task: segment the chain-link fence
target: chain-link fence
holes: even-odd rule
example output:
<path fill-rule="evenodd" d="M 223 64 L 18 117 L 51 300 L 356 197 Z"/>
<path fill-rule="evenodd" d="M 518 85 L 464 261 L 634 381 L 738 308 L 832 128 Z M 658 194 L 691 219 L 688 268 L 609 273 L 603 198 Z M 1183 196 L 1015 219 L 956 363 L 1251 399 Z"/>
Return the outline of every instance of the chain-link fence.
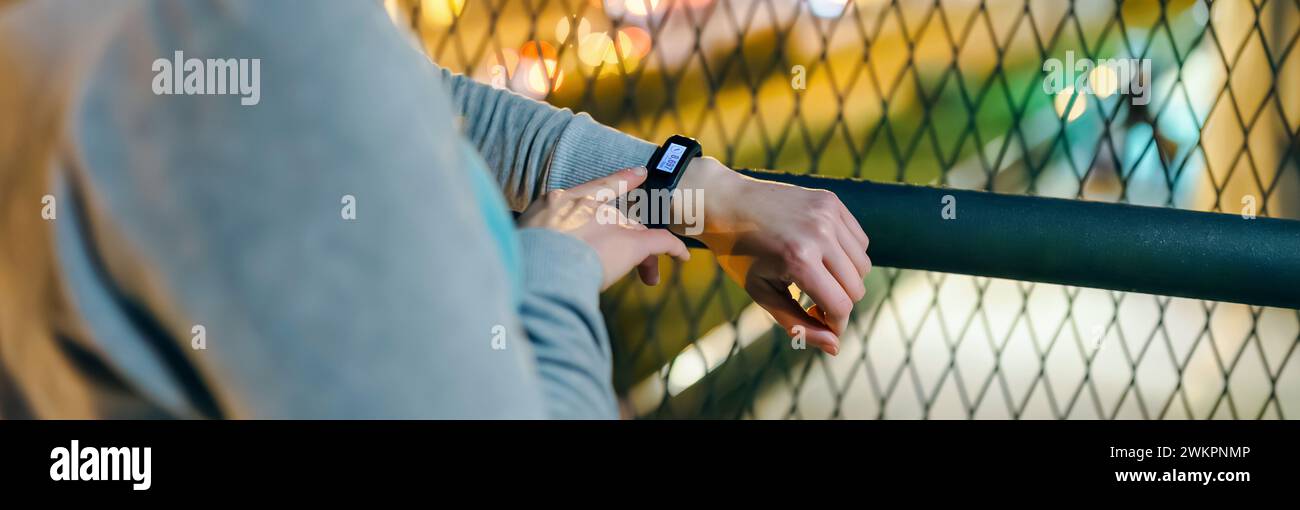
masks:
<path fill-rule="evenodd" d="M 414 29 L 434 61 L 487 82 L 579 111 L 650 141 L 681 133 L 699 138 L 710 154 L 737 168 L 761 168 L 982 190 L 1300 219 L 1300 56 L 1300 0 L 1072 2 L 1047 0 L 387 0 L 396 21 Z M 616 350 L 615 380 L 629 415 L 644 417 L 863 418 L 1281 418 L 1300 416 L 1300 313 L 1291 310 L 878 267 L 836 358 L 792 348 L 787 336 L 701 251 L 689 262 L 674 266 L 658 288 L 624 280 L 603 297 Z"/>

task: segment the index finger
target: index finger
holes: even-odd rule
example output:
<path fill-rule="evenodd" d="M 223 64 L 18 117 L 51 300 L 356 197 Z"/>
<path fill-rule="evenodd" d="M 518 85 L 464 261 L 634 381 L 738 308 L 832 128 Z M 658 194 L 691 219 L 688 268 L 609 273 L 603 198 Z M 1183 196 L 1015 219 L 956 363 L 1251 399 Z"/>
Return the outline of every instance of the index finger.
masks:
<path fill-rule="evenodd" d="M 643 167 L 635 167 L 633 168 L 625 169 L 571 188 L 568 193 L 592 198 L 600 202 L 607 202 L 619 197 L 621 194 L 636 188 L 645 180 L 648 171 Z"/>
<path fill-rule="evenodd" d="M 837 335 L 821 321 L 820 317 L 815 318 L 796 301 L 785 288 L 760 280 L 746 285 L 746 289 L 757 304 L 769 313 L 785 330 L 787 334 L 793 335 L 801 333 L 795 328 L 801 328 L 807 342 L 832 355 L 838 354 L 839 347 Z"/>

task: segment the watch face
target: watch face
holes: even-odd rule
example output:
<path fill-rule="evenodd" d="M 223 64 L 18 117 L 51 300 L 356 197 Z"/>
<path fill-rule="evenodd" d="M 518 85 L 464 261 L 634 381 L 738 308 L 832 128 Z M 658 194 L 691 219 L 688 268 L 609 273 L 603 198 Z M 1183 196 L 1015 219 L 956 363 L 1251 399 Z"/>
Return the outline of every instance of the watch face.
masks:
<path fill-rule="evenodd" d="M 662 157 L 656 167 L 656 169 L 664 172 L 671 173 L 675 170 L 682 156 L 686 150 L 685 146 L 674 143 L 669 143 Z"/>

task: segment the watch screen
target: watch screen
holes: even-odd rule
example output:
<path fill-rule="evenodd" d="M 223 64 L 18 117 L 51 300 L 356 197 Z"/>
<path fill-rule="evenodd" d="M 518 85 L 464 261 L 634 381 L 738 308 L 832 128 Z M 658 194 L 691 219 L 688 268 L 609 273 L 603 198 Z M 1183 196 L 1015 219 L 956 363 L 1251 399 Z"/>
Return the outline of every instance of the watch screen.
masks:
<path fill-rule="evenodd" d="M 663 171 L 668 173 L 672 173 L 685 151 L 687 147 L 674 143 L 669 143 L 667 148 L 656 167 L 657 170 Z"/>

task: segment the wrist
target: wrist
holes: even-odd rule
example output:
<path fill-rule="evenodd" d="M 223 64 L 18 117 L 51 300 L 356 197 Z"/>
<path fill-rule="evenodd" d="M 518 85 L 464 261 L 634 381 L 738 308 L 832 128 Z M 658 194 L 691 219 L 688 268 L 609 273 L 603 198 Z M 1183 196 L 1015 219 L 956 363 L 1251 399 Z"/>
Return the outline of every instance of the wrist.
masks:
<path fill-rule="evenodd" d="M 731 216 L 731 206 L 739 195 L 746 181 L 744 176 L 730 169 L 714 158 L 708 157 L 697 157 L 689 163 L 677 187 L 683 193 L 682 197 L 688 197 L 700 206 L 695 212 L 694 224 L 688 224 L 678 221 L 670 225 L 670 230 L 677 234 L 701 240 L 709 233 L 718 231 L 721 224 Z"/>

